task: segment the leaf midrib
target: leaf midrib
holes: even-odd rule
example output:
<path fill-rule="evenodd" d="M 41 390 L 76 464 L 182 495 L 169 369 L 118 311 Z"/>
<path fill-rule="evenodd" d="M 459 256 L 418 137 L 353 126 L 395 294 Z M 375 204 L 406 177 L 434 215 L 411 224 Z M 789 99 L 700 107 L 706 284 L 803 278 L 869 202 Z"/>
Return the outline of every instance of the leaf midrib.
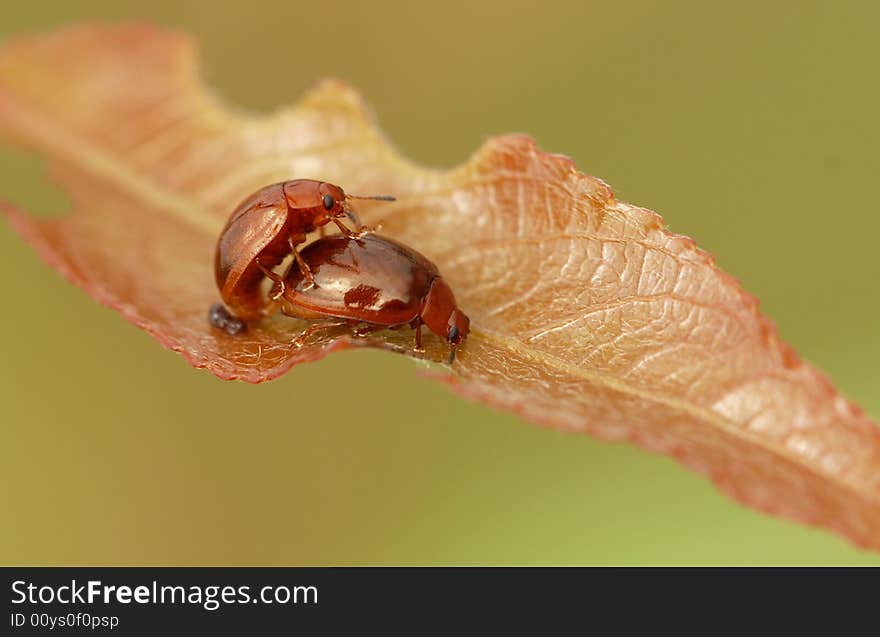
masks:
<path fill-rule="evenodd" d="M 27 132 L 32 139 L 50 155 L 79 169 L 84 169 L 95 176 L 104 178 L 154 209 L 168 211 L 172 216 L 184 221 L 200 231 L 214 236 L 221 224 L 217 217 L 203 210 L 198 206 L 128 168 L 129 164 L 110 151 L 93 145 L 79 136 L 53 123 L 51 118 L 38 115 L 39 110 L 35 108 L 26 108 L 7 95 L 10 119 L 17 121 L 19 129 Z"/>
<path fill-rule="evenodd" d="M 591 371 L 565 361 L 557 357 L 529 347 L 521 341 L 478 326 L 470 331 L 472 335 L 477 334 L 484 340 L 504 350 L 509 350 L 523 357 L 557 370 L 577 379 L 604 386 L 609 389 L 681 412 L 734 437 L 766 450 L 819 477 L 823 480 L 834 482 L 842 488 L 880 506 L 880 494 L 859 488 L 857 483 L 847 480 L 841 474 L 824 472 L 814 464 L 805 462 L 803 457 L 783 446 L 775 445 L 764 437 L 743 429 L 734 421 L 719 416 L 716 412 L 694 405 L 689 402 L 662 395 L 627 384 L 614 377 Z"/>

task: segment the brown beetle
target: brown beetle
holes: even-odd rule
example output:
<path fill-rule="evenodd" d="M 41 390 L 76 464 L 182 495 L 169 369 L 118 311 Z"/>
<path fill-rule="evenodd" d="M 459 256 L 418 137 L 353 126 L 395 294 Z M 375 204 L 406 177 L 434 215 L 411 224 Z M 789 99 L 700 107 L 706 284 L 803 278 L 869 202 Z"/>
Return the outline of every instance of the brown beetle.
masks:
<path fill-rule="evenodd" d="M 317 331 L 336 326 L 367 324 L 354 332 L 358 337 L 382 329 L 396 329 L 408 324 L 415 329 L 415 351 L 422 351 L 421 326 L 425 326 L 448 342 L 450 347 L 449 364 L 454 361 L 456 350 L 469 334 L 469 318 L 458 308 L 452 291 L 433 263 L 415 250 L 388 238 L 373 234 L 357 238 L 336 235 L 319 239 L 302 249 L 301 255 L 313 277 L 315 285 L 307 285 L 308 280 L 300 269 L 291 267 L 285 279 L 282 293 L 275 290 L 273 296 L 279 294 L 282 312 L 290 317 L 325 320 L 309 327 L 294 340 L 293 344 L 301 346 L 309 335 Z"/>
<path fill-rule="evenodd" d="M 340 187 L 330 183 L 305 179 L 277 183 L 262 188 L 248 197 L 234 210 L 220 235 L 215 251 L 215 279 L 223 300 L 231 312 L 230 319 L 252 320 L 264 316 L 274 305 L 262 295 L 260 286 L 264 276 L 272 280 L 277 288 L 283 289 L 283 280 L 272 270 L 292 252 L 308 285 L 314 285 L 314 280 L 308 267 L 297 251 L 297 246 L 305 241 L 308 234 L 332 221 L 346 237 L 358 237 L 372 230 L 361 225 L 349 204 L 350 199 L 373 199 L 393 201 L 391 196 L 358 197 L 346 194 Z M 346 216 L 358 226 L 355 232 L 348 229 L 339 219 Z M 230 323 L 221 321 L 214 322 L 214 311 L 212 308 L 212 324 L 230 331 Z"/>

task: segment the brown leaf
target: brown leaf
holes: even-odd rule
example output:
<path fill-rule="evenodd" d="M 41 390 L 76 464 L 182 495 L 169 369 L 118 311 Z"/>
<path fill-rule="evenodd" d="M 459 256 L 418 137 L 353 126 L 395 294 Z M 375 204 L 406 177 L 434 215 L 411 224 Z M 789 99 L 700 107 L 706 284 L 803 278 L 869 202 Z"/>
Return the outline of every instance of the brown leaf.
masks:
<path fill-rule="evenodd" d="M 47 261 L 99 301 L 116 309 L 195 365 L 224 378 L 258 382 L 277 377 L 297 363 L 318 358 L 337 348 L 366 344 L 339 333 L 299 352 L 287 345 L 302 325 L 280 316 L 263 321 L 241 337 L 230 337 L 208 327 L 205 312 L 218 298 L 211 270 L 216 236 L 235 203 L 264 184 L 296 177 L 324 178 L 354 192 L 391 192 L 400 202 L 360 207 L 366 223 L 384 222 L 384 232 L 418 248 L 438 264 L 472 321 L 472 334 L 453 369 L 440 375 L 455 391 L 559 429 L 633 441 L 649 449 L 671 455 L 713 479 L 722 489 L 751 506 L 834 530 L 863 546 L 880 549 L 880 430 L 779 339 L 773 324 L 758 312 L 756 301 L 689 239 L 666 232 L 657 214 L 619 202 L 603 181 L 579 173 L 567 158 L 541 153 L 527 137 L 507 136 L 491 139 L 467 164 L 448 172 L 426 170 L 399 157 L 377 131 L 357 94 L 337 82 L 324 82 L 290 110 L 259 118 L 228 111 L 201 85 L 190 39 L 146 26 L 85 26 L 7 45 L 0 53 L 0 133 L 49 157 L 54 177 L 70 195 L 74 211 L 61 221 L 40 221 L 5 206 L 10 221 Z M 366 343 L 409 351 L 411 334 L 384 332 Z M 433 336 L 429 357 L 441 361 L 445 348 Z"/>

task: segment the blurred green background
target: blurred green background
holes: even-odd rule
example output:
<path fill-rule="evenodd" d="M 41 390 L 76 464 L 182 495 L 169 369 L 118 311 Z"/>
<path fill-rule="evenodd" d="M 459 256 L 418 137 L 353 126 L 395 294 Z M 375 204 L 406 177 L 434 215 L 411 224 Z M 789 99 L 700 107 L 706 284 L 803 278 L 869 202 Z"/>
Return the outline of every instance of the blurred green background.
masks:
<path fill-rule="evenodd" d="M 342 353 L 261 386 L 224 382 L 191 367 L 111 311 L 100 307 L 41 262 L 5 224 L 0 224 L 0 285 L 4 291 L 0 377 L 1 563 L 194 564 L 880 564 L 880 556 L 858 551 L 836 536 L 758 514 L 729 501 L 701 477 L 639 449 L 541 429 L 510 415 L 457 399 L 442 386 L 419 377 L 411 360 L 377 352 Z M 880 120 L 878 5 L 871 3 L 540 2 L 423 3 L 175 2 L 6 3 L 0 11 L 0 40 L 83 20 L 141 17 L 191 32 L 201 40 L 207 81 L 231 102 L 262 111 L 293 101 L 318 78 L 335 75 L 360 87 L 391 140 L 408 156 L 430 165 L 451 166 L 464 160 L 488 135 L 516 130 L 533 134 L 544 149 L 573 156 L 581 169 L 609 181 L 620 199 L 659 210 L 672 230 L 692 236 L 756 294 L 787 340 L 877 418 L 880 414 L 877 179 Z M 0 195 L 39 211 L 59 204 L 45 187 L 37 159 L 5 147 L 0 152 Z"/>

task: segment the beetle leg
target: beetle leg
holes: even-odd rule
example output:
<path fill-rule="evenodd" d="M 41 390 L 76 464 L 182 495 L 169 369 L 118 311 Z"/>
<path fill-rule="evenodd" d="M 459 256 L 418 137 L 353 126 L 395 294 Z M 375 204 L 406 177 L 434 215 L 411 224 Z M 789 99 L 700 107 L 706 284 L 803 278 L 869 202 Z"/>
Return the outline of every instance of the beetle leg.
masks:
<path fill-rule="evenodd" d="M 276 273 L 262 264 L 259 259 L 254 259 L 257 266 L 266 277 L 273 281 L 273 286 L 270 292 L 269 297 L 271 301 L 277 301 L 283 294 L 285 290 L 285 286 L 284 279 Z"/>
<path fill-rule="evenodd" d="M 368 226 L 358 225 L 356 232 L 351 230 L 337 218 L 331 219 L 340 230 L 343 235 L 350 239 L 359 239 L 366 235 L 373 233 L 376 229 Z"/>
<path fill-rule="evenodd" d="M 314 281 L 314 277 L 309 266 L 300 255 L 299 251 L 294 248 L 293 250 L 293 254 L 302 274 L 307 281 L 307 285 L 303 286 L 303 290 L 308 290 L 318 286 Z"/>
<path fill-rule="evenodd" d="M 313 324 L 307 328 L 293 339 L 290 341 L 290 347 L 294 347 L 298 349 L 304 346 L 307 339 L 314 334 L 321 331 L 341 326 L 348 325 L 350 321 L 344 320 L 338 320 L 336 321 L 327 321 Z"/>
<path fill-rule="evenodd" d="M 423 353 L 426 351 L 422 344 L 421 332 L 422 324 L 421 320 L 417 320 L 417 321 L 414 327 L 415 331 L 415 341 L 413 349 L 414 353 Z"/>
<path fill-rule="evenodd" d="M 386 326 L 380 325 L 367 324 L 367 325 L 354 329 L 352 332 L 355 337 L 361 338 L 365 337 L 371 333 L 382 330 L 386 328 Z"/>
<path fill-rule="evenodd" d="M 358 238 L 357 233 L 353 232 L 344 224 L 337 218 L 333 217 L 332 220 L 334 224 L 338 227 L 342 234 L 348 238 Z"/>
<path fill-rule="evenodd" d="M 307 283 L 302 290 L 308 290 L 317 287 L 311 269 L 301 256 L 297 248 L 299 244 L 305 241 L 305 235 L 292 235 L 288 237 L 288 245 L 301 272 Z"/>
<path fill-rule="evenodd" d="M 374 226 L 365 226 L 360 222 L 359 218 L 354 211 L 347 207 L 344 212 L 350 221 L 355 224 L 359 234 L 363 236 L 370 233 L 377 232 L 382 228 L 382 222 L 378 223 Z"/>

